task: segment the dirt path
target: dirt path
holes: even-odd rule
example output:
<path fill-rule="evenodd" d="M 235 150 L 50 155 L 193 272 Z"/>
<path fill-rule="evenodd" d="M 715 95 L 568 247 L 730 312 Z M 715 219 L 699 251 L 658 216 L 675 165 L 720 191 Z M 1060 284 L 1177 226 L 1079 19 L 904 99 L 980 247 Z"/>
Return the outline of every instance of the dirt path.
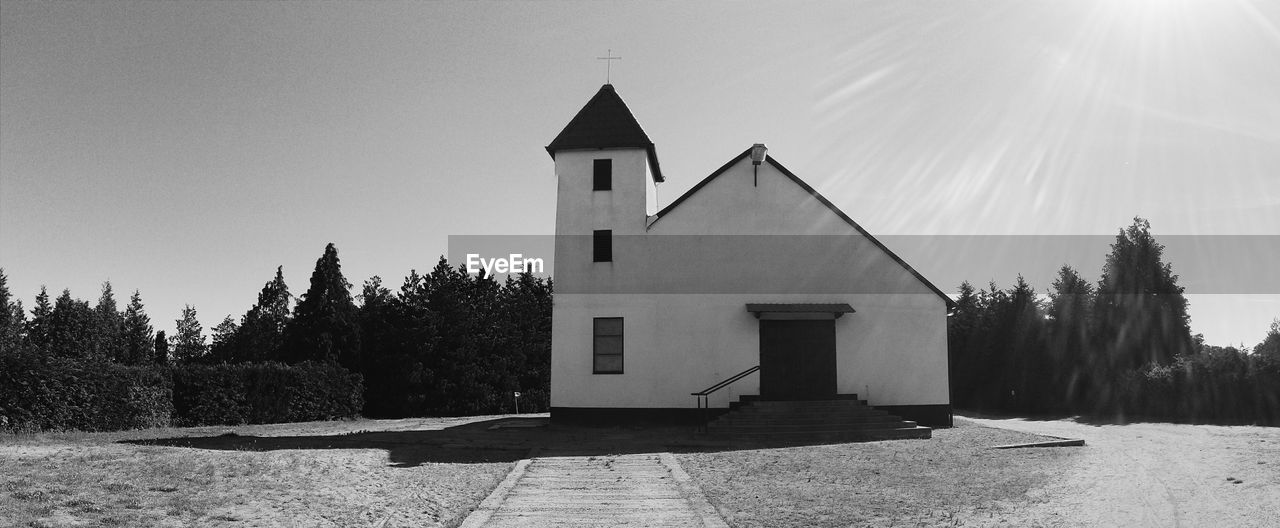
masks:
<path fill-rule="evenodd" d="M 1034 504 L 1029 508 L 1016 509 L 999 520 L 974 519 L 974 524 L 992 523 L 1031 526 L 1187 526 L 1280 527 L 1280 429 L 1242 426 L 1215 426 L 1150 423 L 1123 425 L 1089 425 L 1068 420 L 1034 421 L 1019 419 L 970 419 L 978 424 L 1043 435 L 1084 439 L 1087 445 L 1081 448 L 1082 456 L 1055 482 L 1030 494 Z"/>
<path fill-rule="evenodd" d="M 511 473 L 463 524 L 462 528 L 593 526 L 655 526 L 701 528 L 722 528 L 726 526 L 669 453 L 589 456 L 556 456 L 553 452 L 519 463 Z"/>

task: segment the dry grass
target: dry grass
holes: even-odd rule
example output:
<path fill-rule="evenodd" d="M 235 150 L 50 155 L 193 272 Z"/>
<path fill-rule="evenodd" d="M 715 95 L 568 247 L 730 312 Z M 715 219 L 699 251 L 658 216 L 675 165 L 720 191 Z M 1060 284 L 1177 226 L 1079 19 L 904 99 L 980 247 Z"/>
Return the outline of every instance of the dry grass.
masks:
<path fill-rule="evenodd" d="M 9 526 L 383 526 L 456 526 L 487 494 L 526 451 L 481 449 L 471 446 L 443 447 L 440 442 L 418 442 L 412 437 L 397 442 L 396 431 L 434 431 L 462 420 L 357 421 L 214 428 L 164 429 L 118 433 L 79 433 L 0 436 L 0 525 Z M 237 436 L 218 436 L 234 429 Z"/>
<path fill-rule="evenodd" d="M 0 526 L 456 526 L 532 448 L 592 455 L 673 451 L 732 526 L 931 526 L 993 523 L 1029 502 L 1027 491 L 1039 486 L 1072 460 L 1072 448 L 993 450 L 988 447 L 1040 438 L 1031 435 L 961 423 L 959 428 L 934 431 L 934 439 L 768 449 L 743 449 L 707 441 L 687 427 L 550 427 L 489 429 L 497 417 L 383 420 L 150 430 L 115 433 L 77 433 L 0 436 Z M 545 424 L 545 418 L 506 418 L 497 421 Z"/>
<path fill-rule="evenodd" d="M 735 527 L 828 526 L 966 526 L 976 524 L 998 524 L 1002 513 L 1021 508 L 1033 500 L 1027 494 L 1063 472 L 1080 452 L 1072 448 L 1050 448 L 995 450 L 990 446 L 1043 440 L 1038 436 L 984 427 L 957 419 L 957 428 L 935 430 L 933 440 L 910 440 L 771 449 L 677 454 L 677 458 L 730 525 Z"/>

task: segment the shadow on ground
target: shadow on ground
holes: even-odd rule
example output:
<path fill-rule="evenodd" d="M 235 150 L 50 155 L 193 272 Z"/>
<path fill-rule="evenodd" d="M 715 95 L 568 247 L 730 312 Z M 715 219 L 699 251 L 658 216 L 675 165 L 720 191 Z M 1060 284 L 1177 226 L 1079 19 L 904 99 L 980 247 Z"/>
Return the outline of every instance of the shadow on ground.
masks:
<path fill-rule="evenodd" d="M 665 452 L 716 451 L 758 448 L 764 445 L 712 439 L 697 434 L 692 426 L 626 426 L 604 427 L 557 425 L 542 418 L 502 418 L 482 420 L 435 430 L 365 431 L 332 435 L 283 436 L 260 436 L 229 433 L 213 436 L 190 436 L 154 439 L 121 440 L 125 444 L 233 451 L 260 451 L 314 449 L 385 449 L 393 467 L 414 467 L 427 463 L 482 463 L 515 461 L 535 452 L 543 456 L 585 456 Z"/>

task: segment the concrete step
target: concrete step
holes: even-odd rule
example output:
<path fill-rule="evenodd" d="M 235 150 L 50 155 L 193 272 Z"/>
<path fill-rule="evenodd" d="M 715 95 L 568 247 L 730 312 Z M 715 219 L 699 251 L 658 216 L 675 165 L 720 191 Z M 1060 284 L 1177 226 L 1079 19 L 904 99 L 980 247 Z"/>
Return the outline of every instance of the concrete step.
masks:
<path fill-rule="evenodd" d="M 729 412 L 707 424 L 706 432 L 711 436 L 736 441 L 793 444 L 811 442 L 833 442 L 920 438 L 931 438 L 931 429 L 880 410 L 869 407 L 855 395 L 845 395 L 841 399 L 805 401 L 760 400 L 755 397 L 745 397 L 731 405 Z"/>
<path fill-rule="evenodd" d="M 911 428 L 918 426 L 917 422 L 905 421 L 886 421 L 886 422 L 852 424 L 792 424 L 760 423 L 748 424 L 738 423 L 712 424 L 708 425 L 708 431 L 719 432 L 771 432 L 838 431 L 850 431 Z"/>
<path fill-rule="evenodd" d="M 864 421 L 834 420 L 824 421 L 814 421 L 810 420 L 798 421 L 756 420 L 730 419 L 723 419 L 711 422 L 707 426 L 724 427 L 731 427 L 735 426 L 754 427 L 799 428 L 825 427 L 833 429 L 855 429 L 861 427 L 882 427 L 887 424 L 891 425 L 908 423 L 915 424 L 895 417 L 883 419 Z"/>
<path fill-rule="evenodd" d="M 866 406 L 862 400 L 758 400 L 756 401 L 739 402 L 744 406 L 767 408 L 787 408 L 810 407 L 843 407 Z"/>
<path fill-rule="evenodd" d="M 820 406 L 812 407 L 780 408 L 765 408 L 749 406 L 731 410 L 738 413 L 757 415 L 888 415 L 888 412 L 864 406 L 860 407 L 824 407 Z"/>
<path fill-rule="evenodd" d="M 837 416 L 892 416 L 888 412 L 867 407 L 857 408 L 807 408 L 785 409 L 768 409 L 752 407 L 744 407 L 731 411 L 736 414 L 756 416 L 809 416 L 814 417 Z"/>
<path fill-rule="evenodd" d="M 857 394 L 838 394 L 831 398 L 826 400 L 816 400 L 819 401 L 824 401 L 849 400 L 860 401 Z M 743 402 L 768 401 L 779 401 L 777 400 L 761 400 L 759 395 L 738 395 L 738 401 Z"/>
<path fill-rule="evenodd" d="M 709 424 L 716 424 L 727 425 L 738 424 L 751 425 L 755 424 L 766 425 L 798 425 L 840 425 L 840 427 L 855 427 L 862 424 L 877 423 L 902 423 L 902 419 L 898 417 L 861 417 L 838 417 L 816 418 L 790 417 L 744 417 L 744 415 L 731 415 L 712 420 Z"/>
<path fill-rule="evenodd" d="M 931 428 L 917 426 L 906 428 L 880 429 L 852 431 L 841 431 L 837 430 L 823 431 L 781 432 L 776 431 L 766 432 L 747 432 L 713 433 L 712 436 L 732 441 L 741 441 L 762 444 L 779 445 L 867 441 L 906 439 L 931 439 Z"/>
<path fill-rule="evenodd" d="M 739 405 L 734 409 L 742 409 L 740 410 L 752 409 L 778 411 L 791 411 L 815 409 L 830 410 L 853 410 L 864 409 L 873 410 L 875 409 L 863 403 L 850 401 L 848 402 L 815 402 L 807 404 L 800 402 L 751 402 Z"/>
<path fill-rule="evenodd" d="M 797 406 L 778 405 L 770 406 L 763 406 L 756 405 L 761 402 L 738 402 L 730 402 L 729 406 L 729 410 L 755 408 L 778 408 L 782 409 L 797 408 Z M 835 406 L 840 407 L 855 408 L 859 406 L 870 408 L 865 400 L 851 400 L 847 402 L 840 402 Z M 785 402 L 785 403 L 792 404 L 797 402 Z M 777 403 L 782 403 L 784 402 L 774 402 Z"/>

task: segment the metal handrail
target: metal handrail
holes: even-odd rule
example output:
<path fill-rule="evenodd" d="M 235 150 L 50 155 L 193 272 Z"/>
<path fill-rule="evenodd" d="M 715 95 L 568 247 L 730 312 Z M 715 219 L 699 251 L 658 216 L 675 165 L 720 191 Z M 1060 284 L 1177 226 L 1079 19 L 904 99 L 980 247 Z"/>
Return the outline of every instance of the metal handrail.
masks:
<path fill-rule="evenodd" d="M 713 385 L 702 391 L 691 393 L 691 395 L 698 396 L 705 396 L 715 392 L 724 387 L 737 381 L 746 376 L 759 370 L 761 368 L 757 365 L 741 372 L 727 379 Z"/>
<path fill-rule="evenodd" d="M 759 365 L 756 365 L 720 382 L 717 383 L 701 391 L 689 394 L 696 397 L 697 408 L 702 412 L 703 416 L 702 431 L 706 432 L 706 426 L 709 421 L 708 417 L 709 409 L 709 395 L 751 374 L 759 370 Z"/>

